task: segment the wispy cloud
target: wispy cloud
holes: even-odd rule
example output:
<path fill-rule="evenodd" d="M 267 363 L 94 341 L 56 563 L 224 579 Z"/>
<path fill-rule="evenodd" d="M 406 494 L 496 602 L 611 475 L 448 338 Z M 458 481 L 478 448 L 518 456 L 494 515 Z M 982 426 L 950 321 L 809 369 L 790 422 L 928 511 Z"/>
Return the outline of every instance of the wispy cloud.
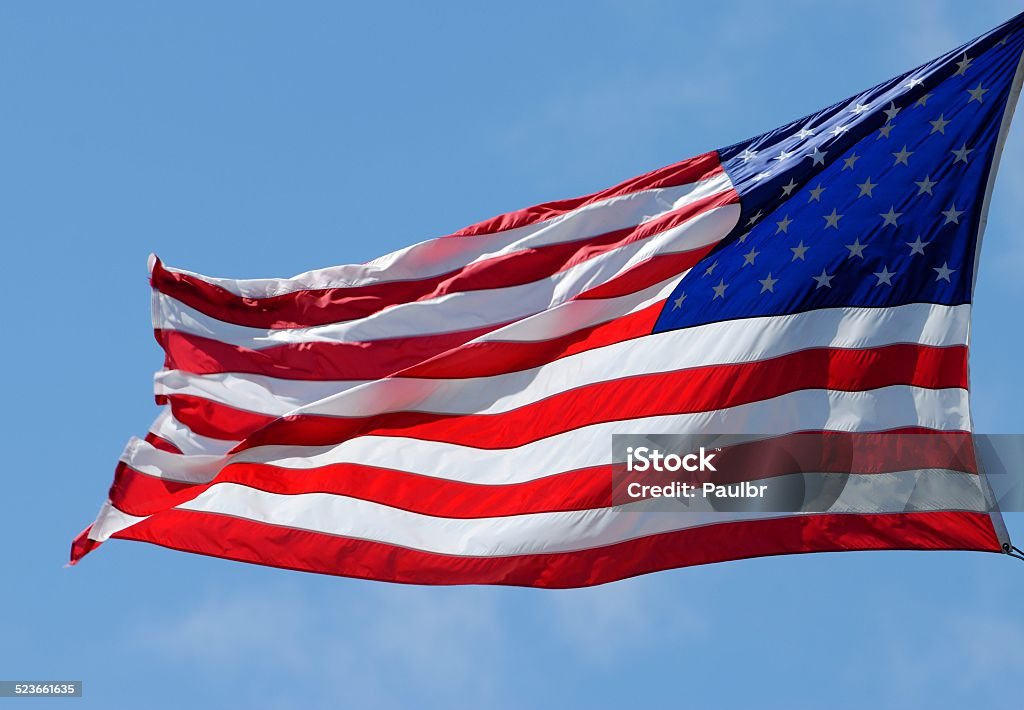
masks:
<path fill-rule="evenodd" d="M 213 682 L 242 677 L 261 706 L 290 698 L 318 698 L 328 707 L 343 703 L 359 706 L 402 707 L 419 699 L 442 705 L 453 702 L 494 705 L 507 678 L 503 677 L 501 658 L 505 630 L 493 596 L 478 588 L 434 589 L 339 583 L 344 587 L 320 595 L 298 586 L 275 586 L 237 595 L 211 594 L 158 621 L 139 621 L 130 628 L 131 643 L 181 672 Z M 479 663 L 479 653 L 486 648 L 488 663 Z"/>
<path fill-rule="evenodd" d="M 606 668 L 625 660 L 637 650 L 648 649 L 653 639 L 671 638 L 674 644 L 687 645 L 707 635 L 714 622 L 714 614 L 708 611 L 711 605 L 701 605 L 691 592 L 684 600 L 670 592 L 672 587 L 657 577 L 646 577 L 593 588 L 556 592 L 547 611 L 551 614 L 551 626 L 576 655 L 594 666 Z"/>
<path fill-rule="evenodd" d="M 949 703 L 952 695 L 969 698 L 978 706 L 989 704 L 1005 691 L 1003 680 L 1019 672 L 1019 649 L 1024 647 L 1024 625 L 1010 616 L 964 609 L 950 617 L 951 609 L 939 609 L 928 638 L 899 636 L 890 639 L 887 646 L 888 662 L 884 664 L 885 677 L 880 679 L 892 706 L 899 707 L 936 703 Z M 942 689 L 943 697 L 936 697 L 936 689 Z"/>
<path fill-rule="evenodd" d="M 212 592 L 182 603 L 181 610 L 165 610 L 158 619 L 137 620 L 125 629 L 125 642 L 170 671 L 211 685 L 244 679 L 243 685 L 261 705 L 285 704 L 288 697 L 314 698 L 330 707 L 339 703 L 380 707 L 475 705 L 502 707 L 525 697 L 519 673 L 534 674 L 531 646 L 561 648 L 572 660 L 573 673 L 603 672 L 651 655 L 695 646 L 708 635 L 715 621 L 713 606 L 700 590 L 690 590 L 683 600 L 664 576 L 655 575 L 589 589 L 554 591 L 516 590 L 482 587 L 429 588 L 317 579 L 313 584 L 285 583 L 240 593 Z"/>

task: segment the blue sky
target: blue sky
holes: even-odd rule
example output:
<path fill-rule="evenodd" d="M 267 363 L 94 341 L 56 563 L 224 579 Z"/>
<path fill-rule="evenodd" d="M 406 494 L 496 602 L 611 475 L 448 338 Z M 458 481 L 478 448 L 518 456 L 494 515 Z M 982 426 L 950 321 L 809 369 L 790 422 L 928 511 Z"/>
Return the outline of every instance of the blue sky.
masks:
<path fill-rule="evenodd" d="M 405 587 L 271 570 L 121 542 L 110 543 L 74 569 L 62 569 L 70 540 L 96 514 L 127 436 L 143 433 L 154 415 L 150 377 L 162 360 L 150 332 L 145 260 L 151 250 L 175 266 L 233 277 L 282 276 L 335 263 L 358 262 L 508 210 L 600 189 L 632 175 L 760 133 L 908 69 L 1000 23 L 1021 9 L 1015 2 L 860 2 L 845 2 L 386 4 L 157 3 L 33 3 L 0 7 L 0 62 L 4 265 L 4 451 L 7 458 L 2 553 L 0 678 L 84 679 L 86 699 L 53 701 L 77 707 L 291 707 L 569 704 L 806 707 L 1005 706 L 1018 697 L 1024 622 L 1019 595 L 1024 565 L 1001 556 L 965 553 L 865 553 L 762 559 L 680 570 L 581 591 Z M 975 416 L 982 432 L 1023 432 L 1019 368 L 1024 258 L 1024 120 L 1010 134 L 993 200 L 977 292 L 972 355 Z M 1020 514 L 1008 518 L 1011 533 L 1024 540 Z"/>

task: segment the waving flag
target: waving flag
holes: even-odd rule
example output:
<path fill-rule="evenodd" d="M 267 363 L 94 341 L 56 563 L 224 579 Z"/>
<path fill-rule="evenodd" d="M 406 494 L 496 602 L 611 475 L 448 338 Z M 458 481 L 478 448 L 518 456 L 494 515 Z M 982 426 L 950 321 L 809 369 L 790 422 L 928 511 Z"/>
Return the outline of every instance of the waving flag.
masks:
<path fill-rule="evenodd" d="M 768 437 L 799 432 L 844 437 L 858 446 L 876 432 L 927 432 L 970 437 L 967 353 L 973 281 L 996 165 L 1021 86 L 1024 19 L 1017 18 L 961 48 L 838 104 L 747 141 L 673 164 L 598 193 L 516 211 L 363 264 L 327 268 L 287 279 L 235 280 L 208 277 L 150 262 L 153 322 L 166 364 L 156 375 L 156 400 L 166 406 L 145 438 L 129 441 L 98 519 L 72 544 L 73 563 L 108 538 L 140 540 L 175 549 L 299 570 L 409 583 L 485 583 L 556 587 L 585 586 L 668 568 L 770 554 L 867 549 L 957 549 L 999 551 L 1009 539 L 987 501 L 984 475 L 969 461 L 951 471 L 909 462 L 897 472 L 845 472 L 872 485 L 868 502 L 843 499 L 813 512 L 677 514 L 612 501 L 612 436 L 622 434 L 753 434 Z M 930 492 L 909 504 L 906 474 Z"/>

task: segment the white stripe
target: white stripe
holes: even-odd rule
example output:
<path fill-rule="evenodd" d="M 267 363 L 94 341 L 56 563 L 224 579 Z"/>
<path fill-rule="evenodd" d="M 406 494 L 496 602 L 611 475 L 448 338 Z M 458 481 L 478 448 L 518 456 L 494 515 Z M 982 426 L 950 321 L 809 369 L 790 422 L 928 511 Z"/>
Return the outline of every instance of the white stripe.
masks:
<path fill-rule="evenodd" d="M 135 438 L 126 449 L 122 460 L 137 471 L 160 478 L 192 482 L 211 482 L 222 465 L 231 462 L 259 462 L 299 470 L 339 463 L 351 463 L 395 469 L 448 480 L 490 485 L 519 483 L 585 467 L 609 463 L 613 434 L 672 434 L 697 433 L 778 435 L 801 431 L 880 431 L 916 426 L 938 430 L 970 430 L 966 391 L 958 388 L 935 390 L 906 386 L 893 386 L 862 392 L 802 390 L 770 399 L 707 412 L 669 415 L 600 423 L 568 431 L 511 449 L 487 449 L 400 437 L 360 436 L 330 447 L 264 446 L 241 452 L 226 460 L 216 456 L 183 456 L 165 452 Z"/>
<path fill-rule="evenodd" d="M 966 390 L 957 388 L 935 390 L 904 386 L 892 386 L 864 392 L 843 392 L 817 389 L 797 391 L 769 399 L 708 412 L 668 415 L 599 423 L 551 436 L 510 449 L 488 449 L 400 437 L 360 436 L 330 447 L 270 446 L 254 448 L 235 455 L 231 460 L 263 462 L 296 469 L 307 469 L 334 463 L 348 462 L 415 472 L 425 475 L 466 482 L 496 484 L 520 482 L 575 469 L 603 464 L 609 460 L 613 434 L 755 433 L 767 436 L 807 430 L 875 431 L 911 426 L 943 430 L 970 430 Z"/>
<path fill-rule="evenodd" d="M 437 517 L 398 509 L 372 502 L 325 493 L 281 495 L 230 483 L 217 484 L 178 508 L 223 515 L 302 530 L 386 543 L 410 549 L 450 555 L 483 557 L 579 551 L 706 524 L 789 516 L 793 513 L 720 513 L 694 501 L 694 512 L 653 511 L 647 500 L 617 508 L 527 514 L 512 516 L 466 519 Z M 850 476 L 830 513 L 901 513 L 911 506 L 919 510 L 984 510 L 977 476 L 940 470 L 929 470 Z"/>
<path fill-rule="evenodd" d="M 363 381 L 313 381 L 280 379 L 258 375 L 223 373 L 204 375 L 196 375 L 180 370 L 162 370 L 154 374 L 154 390 L 157 395 L 186 395 L 203 398 L 238 409 L 271 416 L 281 416 L 296 408 L 367 383 Z"/>
<path fill-rule="evenodd" d="M 187 483 L 205 483 L 212 481 L 227 460 L 224 455 L 204 454 L 182 455 L 169 452 L 157 448 L 150 443 L 133 436 L 127 444 L 121 456 L 120 460 L 137 471 L 156 477 Z"/>
<path fill-rule="evenodd" d="M 283 329 L 265 329 L 242 326 L 218 320 L 154 289 L 152 305 L 154 327 L 188 333 L 255 350 L 290 343 L 326 342 L 359 342 L 451 332 L 511 322 L 566 302 L 585 291 L 600 285 L 655 255 L 684 252 L 720 241 L 735 225 L 740 213 L 739 205 L 732 204 L 705 212 L 678 226 L 641 241 L 620 247 L 541 280 L 510 287 L 453 293 L 436 298 L 391 306 L 364 318 L 314 327 Z"/>
<path fill-rule="evenodd" d="M 637 338 L 568 356 L 535 368 L 489 377 L 427 380 L 399 376 L 370 382 L 300 381 L 241 374 L 195 375 L 180 371 L 163 371 L 156 374 L 156 394 L 196 396 L 241 409 L 277 417 L 301 408 L 301 413 L 344 417 L 367 416 L 390 411 L 420 411 L 459 414 L 505 412 L 584 385 L 614 379 L 706 366 L 753 362 L 814 348 L 865 348 L 904 343 L 938 346 L 965 345 L 968 338 L 970 305 L 950 306 L 920 303 L 890 308 L 834 308 L 782 316 L 768 316 L 709 324 Z"/>
<path fill-rule="evenodd" d="M 391 544 L 411 549 L 461 556 L 496 556 L 579 551 L 658 534 L 722 523 L 788 517 L 810 513 L 715 511 L 708 500 L 699 497 L 688 501 L 686 511 L 667 510 L 665 500 L 645 500 L 618 507 L 468 519 L 438 517 L 407 511 L 364 500 L 323 493 L 287 495 L 271 493 L 232 483 L 220 483 L 176 508 L 240 518 L 290 528 Z M 843 489 L 827 512 L 842 514 L 871 514 L 929 510 L 985 510 L 985 504 L 978 476 L 940 469 L 862 475 L 830 474 L 800 474 L 806 483 L 808 478 L 842 480 Z M 90 533 L 90 539 L 103 541 L 116 532 L 146 519 L 122 512 L 106 502 Z"/>
<path fill-rule="evenodd" d="M 498 414 L 539 401 L 556 394 L 601 381 L 708 366 L 755 362 L 813 348 L 866 348 L 902 343 L 942 346 L 966 344 L 971 306 L 912 304 L 888 309 L 836 308 L 783 316 L 770 316 L 714 323 L 691 328 L 653 334 L 572 355 L 532 369 L 479 378 L 427 380 L 399 376 L 376 381 L 315 401 L 294 413 L 347 417 L 364 416 L 391 411 L 421 411 L 454 414 Z"/>
<path fill-rule="evenodd" d="M 102 542 L 108 539 L 111 534 L 147 519 L 143 517 L 133 516 L 116 509 L 108 499 L 101 507 L 96 520 L 91 527 L 87 536 L 90 540 Z"/>
<path fill-rule="evenodd" d="M 532 248 L 579 240 L 645 223 L 699 200 L 731 189 L 731 182 L 724 171 L 709 178 L 681 186 L 651 189 L 598 201 L 557 217 L 522 227 L 485 235 L 428 240 L 383 256 L 365 264 L 337 266 L 305 272 L 288 279 L 255 279 L 243 280 L 211 277 L 180 269 L 165 268 L 170 271 L 191 276 L 219 286 L 239 296 L 254 298 L 263 298 L 306 289 L 340 288 L 427 278 L 451 272 L 474 262 Z"/>

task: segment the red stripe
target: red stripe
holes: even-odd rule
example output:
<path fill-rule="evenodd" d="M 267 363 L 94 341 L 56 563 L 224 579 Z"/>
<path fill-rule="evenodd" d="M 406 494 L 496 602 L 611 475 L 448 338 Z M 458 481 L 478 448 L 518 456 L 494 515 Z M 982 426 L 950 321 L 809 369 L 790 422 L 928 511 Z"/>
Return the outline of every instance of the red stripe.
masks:
<path fill-rule="evenodd" d="M 462 344 L 505 324 L 501 324 L 469 330 L 440 334 L 362 342 L 317 342 L 290 344 L 254 350 L 191 334 L 170 330 L 156 330 L 155 335 L 165 352 L 165 369 L 178 369 L 196 374 L 211 374 L 229 372 L 263 375 L 284 379 L 313 380 L 373 380 L 388 376 Z"/>
<path fill-rule="evenodd" d="M 536 223 L 554 218 L 601 200 L 630 194 L 644 190 L 663 188 L 688 184 L 712 177 L 723 172 L 717 151 L 711 151 L 642 175 L 605 190 L 581 197 L 567 200 L 549 202 L 495 217 L 465 228 L 451 235 L 453 237 L 465 237 L 491 234 Z"/>
<path fill-rule="evenodd" d="M 272 493 L 287 495 L 321 493 L 352 497 L 426 515 L 453 518 L 482 518 L 609 507 L 625 498 L 613 495 L 633 479 L 652 486 L 674 481 L 698 482 L 702 477 L 647 473 L 627 477 L 619 466 L 617 474 L 609 463 L 513 484 L 485 485 L 454 481 L 403 471 L 349 463 L 328 465 L 310 469 L 292 469 L 257 463 L 236 463 L 225 466 L 209 484 L 192 484 L 166 480 L 135 471 L 121 462 L 117 468 L 109 499 L 119 510 L 134 516 L 148 516 L 189 501 L 216 483 L 235 483 Z M 718 471 L 712 480 L 719 485 L 805 472 L 870 474 L 923 469 L 947 469 L 976 474 L 971 435 L 965 432 L 939 432 L 913 428 L 882 433 L 806 432 L 725 448 L 717 454 Z"/>
<path fill-rule="evenodd" d="M 475 262 L 447 273 L 422 279 L 377 283 L 347 288 L 305 289 L 265 298 L 243 298 L 222 287 L 192 275 L 167 270 L 158 259 L 154 264 L 151 280 L 154 288 L 208 315 L 223 321 L 259 328 L 296 328 L 342 322 L 369 316 L 389 306 L 436 298 L 452 293 L 509 287 L 536 282 L 601 255 L 677 226 L 715 208 L 739 202 L 739 195 L 730 189 L 723 192 L 703 198 L 649 222 L 574 241 L 524 249 Z"/>
<path fill-rule="evenodd" d="M 723 523 L 635 539 L 608 546 L 573 552 L 483 558 L 445 555 L 408 549 L 387 544 L 276 526 L 206 513 L 176 509 L 153 516 L 113 535 L 117 538 L 144 541 L 175 549 L 228 559 L 302 571 L 394 582 L 438 585 L 461 584 L 492 584 L 554 588 L 584 587 L 667 569 L 769 555 L 834 551 L 902 549 L 1000 551 L 1000 545 L 988 514 L 959 512 L 906 513 L 883 515 L 808 515 L 764 520 Z"/>
<path fill-rule="evenodd" d="M 88 536 L 92 526 L 90 525 L 75 537 L 72 543 L 69 562 L 70 566 L 76 565 L 78 561 L 87 554 L 98 547 L 101 543 L 90 539 Z"/>
<path fill-rule="evenodd" d="M 123 512 L 136 516 L 150 515 L 190 500 L 210 486 L 212 483 L 195 484 L 187 482 L 169 480 L 144 474 L 133 469 L 120 460 L 115 468 L 114 478 L 108 493 L 108 498 L 113 505 Z"/>
<path fill-rule="evenodd" d="M 756 362 L 698 367 L 664 373 L 645 374 L 589 384 L 498 414 L 441 414 L 426 412 L 389 412 L 367 417 L 337 417 L 303 414 L 283 416 L 243 440 L 233 451 L 271 444 L 318 446 L 333 445 L 357 436 L 400 436 L 488 449 L 513 448 L 563 432 L 598 423 L 664 415 L 717 410 L 763 400 L 804 389 L 859 391 L 894 385 L 940 388 L 967 388 L 966 346 L 936 347 L 911 344 L 899 344 L 876 348 L 858 349 L 815 348 Z"/>
<path fill-rule="evenodd" d="M 258 429 L 271 423 L 277 417 L 243 410 L 197 396 L 175 394 L 156 396 L 157 405 L 170 404 L 174 418 L 199 435 L 227 441 L 240 441 Z"/>
<path fill-rule="evenodd" d="M 161 479 L 138 472 L 124 465 L 118 465 L 110 499 L 119 510 L 134 516 L 148 516 L 187 502 L 217 483 L 237 483 L 268 492 L 291 495 L 307 493 L 328 493 L 358 498 L 429 515 L 457 518 L 482 518 L 556 511 L 581 510 L 611 506 L 611 466 L 599 466 L 547 477 L 526 483 L 497 486 L 461 483 L 402 471 L 352 464 L 338 464 L 306 470 L 290 470 L 264 464 L 240 463 L 223 468 L 213 483 L 192 484 Z"/>

